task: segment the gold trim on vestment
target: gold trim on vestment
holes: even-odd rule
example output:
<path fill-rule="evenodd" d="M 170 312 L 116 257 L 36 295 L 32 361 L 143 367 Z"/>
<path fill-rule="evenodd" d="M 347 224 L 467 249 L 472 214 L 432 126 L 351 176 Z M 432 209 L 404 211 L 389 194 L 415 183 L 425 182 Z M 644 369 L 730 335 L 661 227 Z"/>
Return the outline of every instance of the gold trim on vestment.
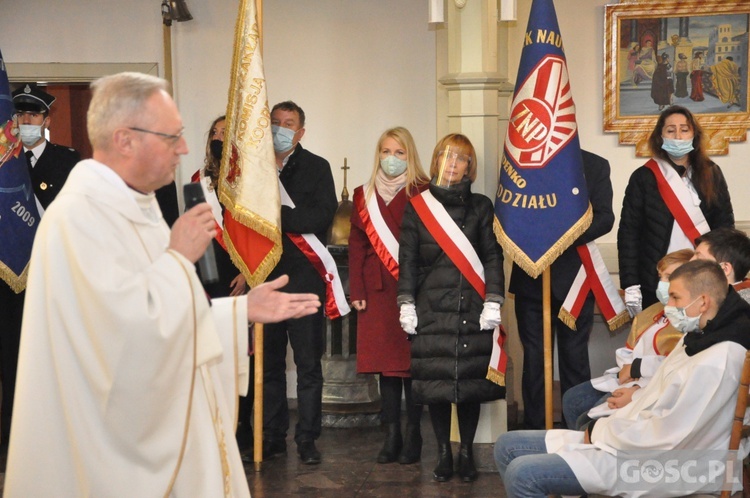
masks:
<path fill-rule="evenodd" d="M 197 313 L 193 286 L 190 274 L 182 262 L 179 256 L 176 255 L 174 250 L 168 248 L 167 253 L 176 260 L 186 277 L 189 285 L 192 304 L 193 332 L 193 360 L 191 380 L 187 410 L 182 441 L 177 463 L 174 472 L 164 496 L 165 498 L 170 496 L 184 457 L 189 429 L 195 382 L 195 375 L 197 363 Z"/>

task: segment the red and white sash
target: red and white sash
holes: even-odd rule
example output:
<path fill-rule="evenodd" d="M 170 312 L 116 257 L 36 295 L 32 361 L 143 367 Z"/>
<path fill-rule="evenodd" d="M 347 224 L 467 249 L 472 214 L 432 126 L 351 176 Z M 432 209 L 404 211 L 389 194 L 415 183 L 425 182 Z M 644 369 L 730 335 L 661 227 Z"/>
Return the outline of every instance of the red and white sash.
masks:
<path fill-rule="evenodd" d="M 577 248 L 582 264 L 557 317 L 572 329 L 576 330 L 576 322 L 589 291 L 593 291 L 595 300 L 611 331 L 615 330 L 629 321 L 630 317 L 623 301 L 609 273 L 599 250 L 594 241 Z"/>
<path fill-rule="evenodd" d="M 331 320 L 348 314 L 350 310 L 335 261 L 327 249 L 314 234 L 298 234 L 286 233 L 292 242 L 300 249 L 323 279 L 326 284 L 326 294 L 325 313 Z M 283 184 L 279 181 L 281 204 L 294 208 L 294 203 L 284 188 Z"/>
<path fill-rule="evenodd" d="M 356 195 L 360 192 L 355 190 L 354 203 L 356 208 L 365 227 L 365 232 L 377 255 L 381 261 L 395 279 L 399 278 L 399 268 L 398 257 L 399 245 L 398 241 L 388 226 L 385 221 L 379 205 L 376 192 L 372 192 L 367 201 L 368 196 L 366 191 L 367 185 L 363 185 L 361 190 L 362 195 Z"/>
<path fill-rule="evenodd" d="M 221 204 L 219 203 L 217 195 L 214 195 L 209 189 L 210 183 L 210 179 L 203 174 L 203 170 L 201 169 L 195 172 L 191 177 L 191 181 L 200 183 L 207 203 L 211 206 L 212 211 L 215 221 L 216 234 L 215 238 L 223 249 L 228 252 L 223 236 L 223 212 Z"/>
<path fill-rule="evenodd" d="M 659 193 L 679 226 L 692 244 L 699 236 L 708 232 L 710 228 L 699 206 L 695 201 L 694 197 L 679 175 L 671 165 L 665 161 L 653 158 L 644 165 L 652 171 L 655 176 Z"/>
<path fill-rule="evenodd" d="M 414 197 L 410 201 L 420 219 L 440 247 L 467 280 L 484 300 L 486 294 L 484 267 L 474 248 L 466 236 L 450 216 L 443 205 L 427 190 Z M 493 348 L 488 369 L 487 379 L 499 385 L 505 385 L 505 371 L 507 364 L 507 354 L 503 348 L 506 335 L 503 327 L 496 327 L 493 333 Z"/>

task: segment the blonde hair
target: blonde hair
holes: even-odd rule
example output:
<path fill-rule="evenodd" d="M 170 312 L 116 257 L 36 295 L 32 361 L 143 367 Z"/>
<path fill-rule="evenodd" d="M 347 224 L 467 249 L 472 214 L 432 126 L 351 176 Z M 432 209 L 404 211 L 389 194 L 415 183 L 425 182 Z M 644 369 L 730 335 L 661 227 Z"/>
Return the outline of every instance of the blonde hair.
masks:
<path fill-rule="evenodd" d="M 683 249 L 669 253 L 659 260 L 656 266 L 657 270 L 661 275 L 668 267 L 674 264 L 679 264 L 681 265 L 690 261 L 694 254 L 694 251 L 690 249 Z"/>
<path fill-rule="evenodd" d="M 453 133 L 446 136 L 439 141 L 435 147 L 431 160 L 430 173 L 431 177 L 436 177 L 439 173 L 440 166 L 438 163 L 440 153 L 448 146 L 459 148 L 464 154 L 468 155 L 470 159 L 466 174 L 472 183 L 475 181 L 477 174 L 477 159 L 475 150 L 471 142 L 465 135 Z"/>
<path fill-rule="evenodd" d="M 375 182 L 378 171 L 380 167 L 380 151 L 384 141 L 388 138 L 393 138 L 402 147 L 406 150 L 407 160 L 406 179 L 406 183 L 405 187 L 407 196 L 412 196 L 412 189 L 417 188 L 419 185 L 428 183 L 429 179 L 423 169 L 418 155 L 413 137 L 407 129 L 399 126 L 386 130 L 380 137 L 377 143 L 372 173 L 366 189 L 366 201 L 369 200 L 371 193 L 375 191 Z"/>

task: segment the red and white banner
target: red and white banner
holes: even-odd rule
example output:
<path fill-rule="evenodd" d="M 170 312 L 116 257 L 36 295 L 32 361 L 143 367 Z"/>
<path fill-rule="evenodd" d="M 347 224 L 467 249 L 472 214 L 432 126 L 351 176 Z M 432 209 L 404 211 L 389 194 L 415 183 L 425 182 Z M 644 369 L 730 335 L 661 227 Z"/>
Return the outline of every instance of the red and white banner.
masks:
<path fill-rule="evenodd" d="M 411 199 L 411 203 L 420 219 L 441 248 L 456 266 L 462 274 L 484 300 L 486 295 L 485 276 L 483 264 L 471 243 L 450 216 L 443 205 L 427 190 Z M 490 363 L 488 369 L 487 379 L 499 385 L 505 385 L 505 372 L 507 364 L 507 354 L 503 348 L 506 336 L 503 326 L 497 326 L 493 333 L 493 346 Z"/>
<path fill-rule="evenodd" d="M 365 183 L 360 190 L 355 190 L 353 201 L 355 207 L 361 218 L 365 228 L 365 232 L 374 249 L 376 254 L 395 279 L 399 278 L 399 268 L 398 257 L 399 245 L 398 241 L 386 223 L 378 203 L 376 192 L 366 193 L 367 186 Z M 361 191 L 362 195 L 358 195 Z"/>
<path fill-rule="evenodd" d="M 710 228 L 700 208 L 700 202 L 696 195 L 694 196 L 690 191 L 674 168 L 665 161 L 653 158 L 644 165 L 651 170 L 656 177 L 657 187 L 662 198 L 678 224 L 693 246 L 697 237 L 708 232 Z"/>
<path fill-rule="evenodd" d="M 335 261 L 327 249 L 314 234 L 297 234 L 287 233 L 287 235 L 309 260 L 326 284 L 326 292 L 325 313 L 328 318 L 334 319 L 348 314 L 351 310 L 348 304 Z M 296 206 L 279 180 L 279 189 L 282 205 L 293 208 Z"/>
<path fill-rule="evenodd" d="M 219 199 L 226 208 L 224 215 L 225 242 L 232 260 L 242 272 L 251 288 L 263 282 L 278 262 L 282 253 L 280 207 L 278 187 L 278 170 L 276 165 L 272 139 L 270 111 L 268 106 L 266 86 L 260 48 L 261 39 L 254 0 L 241 0 L 235 34 L 224 144 L 219 181 Z"/>
<path fill-rule="evenodd" d="M 598 248 L 593 241 L 585 245 L 578 246 L 577 250 L 582 262 L 582 265 L 560 310 L 558 318 L 572 329 L 576 330 L 576 322 L 589 291 L 593 291 L 595 300 L 611 331 L 615 330 L 629 321 L 630 317 L 623 301 L 614 283 Z"/>

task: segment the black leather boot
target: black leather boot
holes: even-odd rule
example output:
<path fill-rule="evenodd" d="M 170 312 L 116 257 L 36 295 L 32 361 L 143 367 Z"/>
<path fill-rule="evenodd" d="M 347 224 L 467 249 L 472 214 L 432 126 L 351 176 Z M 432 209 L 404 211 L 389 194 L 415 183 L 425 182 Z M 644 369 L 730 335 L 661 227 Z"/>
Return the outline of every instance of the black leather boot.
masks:
<path fill-rule="evenodd" d="M 453 472 L 453 460 L 451 446 L 449 442 L 444 444 L 440 443 L 438 445 L 438 456 L 439 458 L 438 463 L 433 472 L 434 479 L 439 482 L 445 482 L 451 479 Z"/>
<path fill-rule="evenodd" d="M 377 457 L 377 463 L 381 464 L 395 462 L 397 459 L 402 448 L 403 442 L 400 427 L 400 423 L 396 422 L 387 424 L 387 433 L 384 445 Z"/>
<path fill-rule="evenodd" d="M 458 472 L 463 482 L 474 482 L 478 477 L 478 473 L 475 466 L 473 458 L 472 444 L 465 444 L 461 443 L 458 459 Z"/>
<path fill-rule="evenodd" d="M 410 464 L 418 462 L 421 456 L 422 444 L 423 443 L 419 424 L 407 424 L 404 439 L 404 447 L 398 459 L 399 464 Z"/>

